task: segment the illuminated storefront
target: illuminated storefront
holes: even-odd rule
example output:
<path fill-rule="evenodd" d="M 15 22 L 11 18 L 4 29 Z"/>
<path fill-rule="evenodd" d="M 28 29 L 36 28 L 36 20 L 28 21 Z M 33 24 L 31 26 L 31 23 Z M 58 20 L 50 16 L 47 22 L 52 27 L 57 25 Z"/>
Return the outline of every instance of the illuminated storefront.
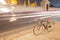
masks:
<path fill-rule="evenodd" d="M 14 4 L 14 5 L 24 5 L 24 6 L 41 6 L 41 3 L 42 5 L 45 5 L 44 3 L 47 3 L 45 2 L 46 0 L 6 0 L 8 4 Z M 52 0 L 49 0 L 50 3 L 50 5 L 53 5 L 53 6 L 60 6 L 60 0 L 54 0 L 52 1 Z M 48 0 L 47 0 L 48 1 Z"/>
<path fill-rule="evenodd" d="M 8 4 L 11 5 L 9 4 L 17 5 L 17 0 L 6 0 L 7 4 Z"/>
<path fill-rule="evenodd" d="M 20 5 L 29 6 L 40 6 L 40 4 L 41 0 L 17 0 L 21 3 L 19 3 Z"/>

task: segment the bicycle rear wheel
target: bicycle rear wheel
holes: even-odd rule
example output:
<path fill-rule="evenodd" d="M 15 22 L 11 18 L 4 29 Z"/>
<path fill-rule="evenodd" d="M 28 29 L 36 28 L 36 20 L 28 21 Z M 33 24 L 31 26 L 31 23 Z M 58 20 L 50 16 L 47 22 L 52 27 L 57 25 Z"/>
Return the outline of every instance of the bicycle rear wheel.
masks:
<path fill-rule="evenodd" d="M 42 32 L 43 28 L 42 24 L 39 24 L 38 22 L 38 24 L 34 26 L 33 30 L 33 34 L 36 35 L 38 35 Z"/>
<path fill-rule="evenodd" d="M 48 31 L 52 30 L 53 24 L 51 22 L 47 22 L 46 27 L 47 32 Z"/>

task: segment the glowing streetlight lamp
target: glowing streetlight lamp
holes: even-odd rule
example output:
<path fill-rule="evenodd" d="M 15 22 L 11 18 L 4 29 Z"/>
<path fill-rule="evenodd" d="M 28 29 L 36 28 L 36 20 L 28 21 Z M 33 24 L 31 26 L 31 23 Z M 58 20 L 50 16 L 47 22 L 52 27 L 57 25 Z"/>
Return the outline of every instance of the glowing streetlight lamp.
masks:
<path fill-rule="evenodd" d="M 8 4 L 4 1 L 6 0 L 0 0 L 0 4 Z"/>

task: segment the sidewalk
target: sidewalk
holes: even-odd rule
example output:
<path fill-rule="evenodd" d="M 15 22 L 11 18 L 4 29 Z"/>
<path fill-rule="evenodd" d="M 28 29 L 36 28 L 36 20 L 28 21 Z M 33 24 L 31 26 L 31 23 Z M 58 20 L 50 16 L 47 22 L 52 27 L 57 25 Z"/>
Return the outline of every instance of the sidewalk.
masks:
<path fill-rule="evenodd" d="M 13 7 L 8 5 L 3 7 L 9 8 L 10 11 L 13 12 L 33 12 L 31 11 L 37 12 L 35 11 L 40 12 L 42 12 L 46 10 L 41 7 L 31 7 L 27 6 L 29 7 L 18 5 L 14 7 L 16 8 L 11 8 Z M 60 8 L 57 8 L 51 7 L 50 6 L 49 11 L 60 11 Z M 11 11 L 11 10 L 12 10 L 13 11 Z"/>
<path fill-rule="evenodd" d="M 33 11 L 37 11 L 41 12 L 42 11 L 46 11 L 41 7 L 28 7 L 20 6 L 16 6 L 16 8 L 12 11 L 19 12 L 24 12 Z M 60 8 L 54 8 L 50 7 L 49 10 L 50 11 L 60 11 Z"/>
<path fill-rule="evenodd" d="M 39 7 L 26 7 L 22 6 L 18 6 L 12 11 L 19 12 L 26 12 L 37 11 L 43 11 L 43 8 Z"/>
<path fill-rule="evenodd" d="M 21 29 L 18 29 L 18 31 L 19 32 L 17 32 L 13 34 L 13 31 L 12 34 L 6 36 L 2 37 L 0 37 L 0 40 L 4 40 L 3 38 L 5 37 L 5 40 L 55 40 L 60 40 L 60 35 L 59 37 L 60 33 L 60 21 L 56 21 L 58 22 L 54 22 L 56 23 L 54 27 L 52 27 L 52 29 L 49 33 L 47 32 L 46 31 L 37 36 L 33 34 L 32 29 L 33 31 L 33 27 L 25 30 L 23 31 L 19 31 Z"/>
<path fill-rule="evenodd" d="M 60 35 L 59 37 L 60 33 L 60 24 L 59 26 L 60 22 L 59 20 L 58 23 L 57 21 L 54 28 L 53 26 L 53 30 L 50 32 L 49 33 L 45 32 L 37 36 L 35 36 L 32 32 L 32 30 L 29 31 L 32 33 L 29 33 L 17 38 L 16 40 L 60 40 Z M 14 40 L 16 39 L 11 39 Z"/>

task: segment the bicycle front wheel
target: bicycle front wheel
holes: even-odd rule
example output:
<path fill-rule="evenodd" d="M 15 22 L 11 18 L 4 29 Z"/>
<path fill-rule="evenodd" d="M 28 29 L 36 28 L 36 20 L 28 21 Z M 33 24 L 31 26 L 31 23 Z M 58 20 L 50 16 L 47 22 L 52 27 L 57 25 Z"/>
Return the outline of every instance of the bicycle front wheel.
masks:
<path fill-rule="evenodd" d="M 33 31 L 34 35 L 38 35 L 42 32 L 43 26 L 40 24 L 36 24 L 38 25 L 34 26 Z"/>

